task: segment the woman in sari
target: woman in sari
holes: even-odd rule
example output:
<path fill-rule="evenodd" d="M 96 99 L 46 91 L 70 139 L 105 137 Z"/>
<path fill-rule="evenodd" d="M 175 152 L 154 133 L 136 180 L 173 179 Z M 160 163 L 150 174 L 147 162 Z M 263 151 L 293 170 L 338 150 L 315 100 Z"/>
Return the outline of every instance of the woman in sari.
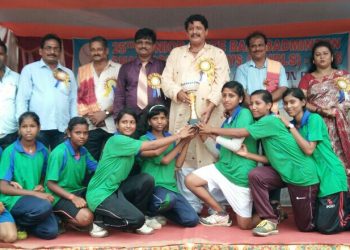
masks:
<path fill-rule="evenodd" d="M 338 157 L 340 158 L 346 168 L 348 176 L 350 172 L 350 77 L 349 72 L 342 70 L 338 70 L 335 62 L 335 58 L 333 50 L 329 42 L 325 41 L 320 41 L 315 43 L 312 49 L 311 66 L 307 74 L 304 75 L 300 81 L 299 86 L 307 96 L 307 108 L 311 111 L 320 114 L 323 118 L 327 126 L 333 148 Z"/>

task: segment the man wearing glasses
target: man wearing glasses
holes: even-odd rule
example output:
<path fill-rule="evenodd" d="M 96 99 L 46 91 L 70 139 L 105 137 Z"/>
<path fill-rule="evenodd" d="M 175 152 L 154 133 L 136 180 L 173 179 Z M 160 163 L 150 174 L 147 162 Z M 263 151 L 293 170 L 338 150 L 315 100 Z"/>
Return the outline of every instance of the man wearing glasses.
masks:
<path fill-rule="evenodd" d="M 16 115 L 17 119 L 23 113 L 27 111 L 33 111 L 39 115 L 41 123 L 41 130 L 38 139 L 44 143 L 46 147 L 52 149 L 63 141 L 64 132 L 71 117 L 77 116 L 77 85 L 72 71 L 59 63 L 59 59 L 62 51 L 62 42 L 59 37 L 53 34 L 47 34 L 42 39 L 39 51 L 41 56 L 41 60 L 32 63 L 25 66 L 21 72 L 17 97 L 16 102 Z"/>
<path fill-rule="evenodd" d="M 135 46 L 135 50 L 137 54 L 137 58 L 134 60 L 123 65 L 119 71 L 117 88 L 115 94 L 113 109 L 114 116 L 116 117 L 120 110 L 126 107 L 131 108 L 140 116 L 147 105 L 161 104 L 165 104 L 165 98 L 161 90 L 161 75 L 165 66 L 165 61 L 157 59 L 153 57 L 156 47 L 156 33 L 152 30 L 148 28 L 142 28 L 137 31 L 134 38 Z M 135 137 L 137 137 L 143 134 L 144 129 L 138 126 Z"/>

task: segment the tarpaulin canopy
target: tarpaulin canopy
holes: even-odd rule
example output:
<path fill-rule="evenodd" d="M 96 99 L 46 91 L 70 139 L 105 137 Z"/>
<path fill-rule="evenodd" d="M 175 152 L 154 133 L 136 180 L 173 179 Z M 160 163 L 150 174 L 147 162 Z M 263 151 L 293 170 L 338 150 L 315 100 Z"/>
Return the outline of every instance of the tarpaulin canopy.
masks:
<path fill-rule="evenodd" d="M 148 27 L 155 29 L 160 39 L 185 39 L 183 23 L 186 17 L 192 14 L 198 13 L 205 15 L 209 22 L 209 39 L 242 38 L 252 31 L 259 30 L 264 32 L 270 37 L 288 37 L 309 36 L 345 32 L 350 31 L 350 0 L 321 1 L 301 0 L 128 0 L 37 0 L 33 1 L 25 0 L 0 0 L 0 25 L 11 29 L 16 36 L 41 36 L 47 33 L 57 33 L 60 37 L 70 39 L 76 37 L 86 38 L 98 35 L 102 35 L 108 38 L 132 38 L 137 28 Z"/>

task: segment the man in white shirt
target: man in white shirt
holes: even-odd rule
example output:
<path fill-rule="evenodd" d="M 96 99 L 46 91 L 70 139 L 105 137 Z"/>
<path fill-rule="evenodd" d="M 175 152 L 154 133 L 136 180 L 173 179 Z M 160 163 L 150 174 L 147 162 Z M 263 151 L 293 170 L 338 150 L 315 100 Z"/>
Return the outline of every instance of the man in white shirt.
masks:
<path fill-rule="evenodd" d="M 17 123 L 15 115 L 15 99 L 17 91 L 19 78 L 19 74 L 13 71 L 6 66 L 7 52 L 7 48 L 4 42 L 0 41 L 0 118 L 0 146 L 3 150 L 9 145 L 15 141 L 17 137 Z"/>

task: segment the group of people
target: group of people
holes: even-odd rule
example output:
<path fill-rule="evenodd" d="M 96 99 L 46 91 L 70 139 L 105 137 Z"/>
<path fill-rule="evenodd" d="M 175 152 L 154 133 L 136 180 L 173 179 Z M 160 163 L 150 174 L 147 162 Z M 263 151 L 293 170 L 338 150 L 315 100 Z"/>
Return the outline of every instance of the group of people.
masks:
<path fill-rule="evenodd" d="M 251 229 L 254 235 L 265 236 L 278 233 L 277 225 L 282 219 L 279 201 L 281 188 L 288 187 L 296 226 L 302 231 L 317 230 L 322 233 L 334 233 L 348 229 L 350 223 L 347 174 L 350 168 L 350 78 L 348 72 L 337 69 L 333 49 L 327 41 L 318 41 L 313 46 L 309 72 L 302 77 L 298 88 L 289 88 L 283 64 L 267 58 L 267 38 L 262 32 L 254 32 L 245 39 L 251 60 L 238 67 L 234 81 L 230 81 L 230 68 L 224 51 L 206 43 L 209 23 L 203 15 L 190 15 L 184 24 L 190 44 L 172 49 L 166 62 L 152 57 L 156 47 L 156 34 L 152 29 L 144 28 L 137 31 L 134 38 L 137 59 L 122 65 L 108 59 L 109 52 L 106 39 L 99 36 L 89 40 L 91 62 L 78 68 L 77 83 L 72 71 L 58 63 L 63 41 L 53 33 L 44 36 L 39 50 L 41 60 L 25 66 L 20 75 L 6 67 L 6 45 L 0 41 L 0 147 L 2 151 L 0 167 L 0 240 L 10 242 L 26 237 L 28 233 L 44 239 L 54 239 L 65 226 L 80 230 L 88 230 L 92 237 L 107 237 L 109 226 L 142 234 L 150 234 L 165 225 L 167 219 L 183 227 L 193 227 L 200 223 L 206 226 L 232 226 L 232 220 L 224 204 L 229 204 L 235 214 L 238 228 Z M 208 216 L 200 216 L 204 203 L 210 208 Z"/>

